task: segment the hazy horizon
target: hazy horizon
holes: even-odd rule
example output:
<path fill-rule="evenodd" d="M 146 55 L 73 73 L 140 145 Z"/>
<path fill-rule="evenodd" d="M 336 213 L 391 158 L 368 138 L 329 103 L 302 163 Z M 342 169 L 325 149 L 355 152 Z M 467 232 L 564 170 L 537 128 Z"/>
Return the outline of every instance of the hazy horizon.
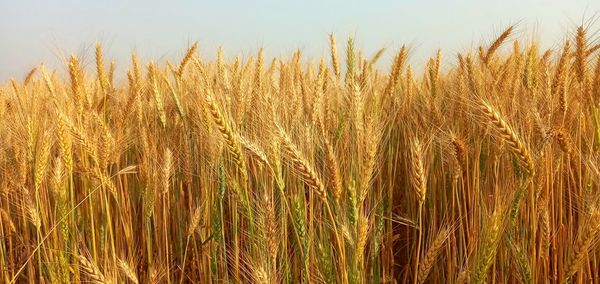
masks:
<path fill-rule="evenodd" d="M 451 1 L 382 1 L 378 3 L 351 1 L 307 1 L 303 2 L 261 1 L 250 3 L 243 1 L 200 2 L 182 1 L 175 2 L 143 1 L 108 1 L 83 3 L 71 0 L 52 1 L 28 0 L 0 3 L 0 38 L 4 39 L 0 47 L 0 84 L 13 77 L 21 80 L 30 69 L 42 63 L 61 72 L 65 69 L 64 58 L 71 54 L 88 57 L 87 62 L 92 60 L 94 42 L 99 41 L 103 44 L 106 60 L 115 60 L 119 78 L 128 66 L 130 53 L 135 49 L 143 60 L 178 60 L 192 42 L 199 42 L 199 54 L 204 58 L 214 58 L 218 47 L 222 45 L 228 58 L 238 55 L 249 56 L 263 46 L 267 56 L 289 55 L 298 48 L 302 49 L 304 57 L 317 59 L 328 54 L 328 34 L 334 32 L 342 49 L 346 38 L 353 35 L 357 47 L 362 49 L 365 56 L 370 56 L 383 46 L 388 49 L 382 61 L 383 68 L 387 67 L 391 56 L 404 43 L 411 47 L 411 63 L 418 66 L 439 47 L 448 61 L 457 52 L 489 41 L 510 24 L 518 24 L 516 37 L 539 39 L 543 46 L 549 47 L 561 42 L 576 26 L 596 17 L 596 13 L 600 11 L 600 1 L 540 1 L 520 1 L 514 0 L 490 3 L 472 0 Z M 592 25 L 592 35 L 599 26 Z"/>

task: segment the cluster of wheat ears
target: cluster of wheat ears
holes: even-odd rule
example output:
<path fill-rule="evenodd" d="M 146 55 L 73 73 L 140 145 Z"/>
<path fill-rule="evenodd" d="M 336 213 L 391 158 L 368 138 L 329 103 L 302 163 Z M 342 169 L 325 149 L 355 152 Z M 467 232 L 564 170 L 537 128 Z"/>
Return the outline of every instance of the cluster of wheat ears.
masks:
<path fill-rule="evenodd" d="M 350 38 L 341 56 L 333 34 L 329 38 L 331 57 L 307 63 L 298 50 L 289 58 L 264 62 L 262 48 L 255 57 L 226 61 L 220 48 L 216 61 L 202 61 L 195 43 L 178 64 L 140 64 L 134 52 L 126 83 L 113 82 L 114 64 L 106 68 L 100 44 L 95 47 L 95 70 L 87 70 L 75 55 L 68 60 L 65 79 L 39 65 L 21 81 L 14 80 L 0 88 L 0 280 L 9 283 L 314 283 L 600 283 L 600 52 L 582 25 L 556 50 L 540 50 L 534 41 L 518 42 L 512 25 L 489 44 L 455 56 L 457 64 L 441 69 L 442 53 L 438 51 L 427 63 L 423 76 L 416 76 L 407 62 L 408 47 L 399 48 L 388 73 L 374 67 L 384 49 L 367 58 Z"/>

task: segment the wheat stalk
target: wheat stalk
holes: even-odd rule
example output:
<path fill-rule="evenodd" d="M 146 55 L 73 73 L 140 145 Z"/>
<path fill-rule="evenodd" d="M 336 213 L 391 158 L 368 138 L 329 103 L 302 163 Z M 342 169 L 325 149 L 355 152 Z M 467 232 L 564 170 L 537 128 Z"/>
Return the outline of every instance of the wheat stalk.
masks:
<path fill-rule="evenodd" d="M 512 152 L 515 154 L 521 163 L 531 175 L 534 171 L 534 163 L 529 150 L 525 145 L 525 144 L 503 117 L 490 103 L 482 100 L 480 104 L 480 108 L 490 124 L 494 127 L 497 132 L 507 143 Z"/>
<path fill-rule="evenodd" d="M 435 262 L 442 250 L 442 248 L 446 242 L 450 237 L 453 231 L 453 227 L 449 226 L 450 227 L 445 227 L 438 232 L 435 238 L 432 243 L 431 243 L 420 264 L 418 274 L 419 283 L 424 283 L 432 268 Z"/>
<path fill-rule="evenodd" d="M 418 139 L 414 139 L 411 144 L 411 164 L 410 175 L 413 188 L 419 203 L 424 204 L 427 190 L 427 182 L 425 174 L 422 144 Z"/>
<path fill-rule="evenodd" d="M 484 64 L 488 64 L 490 60 L 494 55 L 495 53 L 502 45 L 508 38 L 511 34 L 515 26 L 511 25 L 499 35 L 489 47 L 485 53 L 484 60 Z"/>
<path fill-rule="evenodd" d="M 337 50 L 336 42 L 333 34 L 332 32 L 329 36 L 331 53 L 332 64 L 335 76 L 338 80 L 340 76 L 340 67 Z"/>
<path fill-rule="evenodd" d="M 215 103 L 212 97 L 211 91 L 207 90 L 208 94 L 205 98 L 205 102 L 212 117 L 218 129 L 226 143 L 228 149 L 231 154 L 234 161 L 236 165 L 238 170 L 242 176 L 242 186 L 246 187 L 248 179 L 244 157 L 242 153 L 242 149 L 236 135 L 234 134 L 226 120 Z"/>
<path fill-rule="evenodd" d="M 192 59 L 198 48 L 198 44 L 196 41 L 187 51 L 184 57 L 180 63 L 178 68 L 176 71 L 177 76 L 179 77 L 183 76 L 186 67 Z"/>
<path fill-rule="evenodd" d="M 135 269 L 126 261 L 122 259 L 118 259 L 118 266 L 123 275 L 132 282 L 136 284 L 140 283 L 139 282 Z"/>
<path fill-rule="evenodd" d="M 326 193 L 323 184 L 320 179 L 317 175 L 313 168 L 303 156 L 297 148 L 291 141 L 289 137 L 281 127 L 277 127 L 284 151 L 290 159 L 292 165 L 298 174 L 301 178 L 309 187 L 315 191 L 321 200 L 326 201 Z"/>
<path fill-rule="evenodd" d="M 101 87 L 102 93 L 106 93 L 109 89 L 109 81 L 105 72 L 105 68 L 103 58 L 102 49 L 101 45 L 98 41 L 96 44 L 95 50 L 96 60 L 96 66 L 98 78 Z"/>

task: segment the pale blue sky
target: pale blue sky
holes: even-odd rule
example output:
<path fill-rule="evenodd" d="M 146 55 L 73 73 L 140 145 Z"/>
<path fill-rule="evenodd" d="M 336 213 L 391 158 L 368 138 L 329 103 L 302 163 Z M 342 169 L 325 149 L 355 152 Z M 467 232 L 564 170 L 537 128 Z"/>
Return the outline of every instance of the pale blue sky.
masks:
<path fill-rule="evenodd" d="M 93 45 L 97 39 L 104 43 L 106 58 L 116 60 L 119 73 L 129 66 L 129 53 L 135 48 L 144 60 L 178 59 L 191 42 L 198 41 L 202 57 L 214 58 L 218 46 L 223 45 L 226 56 L 249 55 L 264 46 L 267 55 L 289 55 L 297 48 L 301 48 L 305 57 L 314 58 L 328 55 L 327 34 L 334 32 L 341 46 L 348 35 L 354 36 L 358 45 L 368 57 L 381 47 L 389 48 L 384 60 L 388 60 L 401 44 L 408 43 L 412 49 L 411 62 L 417 66 L 439 46 L 447 57 L 454 58 L 455 53 L 489 41 L 509 24 L 519 23 L 519 37 L 540 39 L 547 47 L 558 43 L 585 18 L 593 18 L 600 9 L 600 0 L 508 0 L 502 1 L 456 0 L 341 1 L 337 0 L 279 1 L 270 0 L 248 1 L 131 1 L 22 0 L 18 1 L 0 0 L 0 83 L 11 77 L 21 79 L 29 69 L 43 62 L 64 72 L 63 57 L 73 53 L 88 56 L 88 62 L 92 61 Z M 387 62 L 379 67 L 387 68 Z"/>

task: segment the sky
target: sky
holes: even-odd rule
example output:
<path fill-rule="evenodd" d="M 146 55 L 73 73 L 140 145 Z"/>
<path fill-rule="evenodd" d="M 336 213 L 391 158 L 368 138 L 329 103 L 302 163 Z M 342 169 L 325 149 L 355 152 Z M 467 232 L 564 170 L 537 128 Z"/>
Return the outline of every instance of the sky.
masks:
<path fill-rule="evenodd" d="M 354 37 L 356 46 L 362 49 L 364 56 L 370 56 L 384 46 L 387 50 L 379 67 L 388 68 L 392 57 L 402 44 L 410 45 L 410 63 L 419 66 L 440 47 L 446 59 L 443 64 L 452 64 L 456 53 L 490 42 L 510 24 L 517 24 L 517 38 L 540 40 L 543 46 L 551 47 L 561 43 L 576 26 L 590 19 L 599 18 L 600 0 L 513 0 L 493 1 L 471 0 L 385 0 L 375 1 L 307 0 L 301 1 L 245 0 L 183 1 L 129 0 L 125 1 L 109 0 L 86 1 L 80 0 L 0 0 L 0 84 L 11 78 L 22 80 L 30 69 L 42 63 L 64 74 L 66 68 L 65 59 L 73 53 L 83 58 L 84 62 L 93 62 L 93 50 L 96 40 L 102 43 L 106 60 L 116 60 L 117 78 L 128 68 L 130 54 L 134 49 L 143 60 L 162 61 L 166 60 L 177 61 L 194 41 L 199 43 L 199 55 L 208 59 L 216 57 L 217 48 L 222 45 L 225 56 L 231 58 L 237 55 L 246 57 L 256 53 L 259 48 L 264 48 L 267 56 L 290 56 L 298 47 L 302 50 L 304 58 L 317 60 L 321 57 L 328 57 L 328 34 L 332 32 L 336 35 L 340 51 L 344 50 L 344 41 L 349 36 Z M 591 27 L 599 30 L 600 25 L 596 24 Z"/>

